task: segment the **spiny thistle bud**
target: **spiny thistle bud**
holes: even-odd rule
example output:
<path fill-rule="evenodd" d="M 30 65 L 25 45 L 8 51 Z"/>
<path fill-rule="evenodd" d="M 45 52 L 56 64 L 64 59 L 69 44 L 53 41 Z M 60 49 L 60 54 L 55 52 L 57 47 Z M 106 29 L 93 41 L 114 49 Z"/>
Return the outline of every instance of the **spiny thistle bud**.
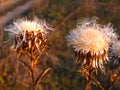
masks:
<path fill-rule="evenodd" d="M 114 32 L 114 29 L 109 25 L 111 24 L 109 24 L 105 26 L 101 25 L 97 23 L 97 18 L 92 18 L 91 20 L 87 19 L 86 19 L 82 21 L 78 22 L 77 27 L 71 31 L 69 35 L 68 34 L 67 39 L 69 43 L 73 48 L 75 53 L 75 57 L 78 59 L 75 61 L 80 62 L 82 62 L 84 66 L 85 65 L 86 67 L 86 65 L 96 70 L 99 68 L 103 71 L 104 71 L 104 62 L 108 61 L 108 54 L 109 46 L 117 40 L 117 36 Z"/>
<path fill-rule="evenodd" d="M 13 24 L 6 27 L 5 30 L 5 31 L 9 31 L 10 33 L 14 38 L 14 44 L 11 48 L 16 51 L 17 51 L 19 55 L 23 53 L 31 53 L 31 55 L 41 54 L 47 47 L 46 42 L 46 37 L 47 33 L 50 33 L 48 32 L 53 30 L 53 29 L 47 26 L 46 22 L 44 21 L 46 20 L 40 20 L 36 19 L 32 21 L 30 21 L 26 19 L 17 19 L 17 20 L 13 22 Z"/>
<path fill-rule="evenodd" d="M 109 54 L 115 58 L 112 58 L 115 65 L 120 65 L 120 41 L 119 41 L 115 43 L 114 43 L 111 48 L 111 53 Z"/>

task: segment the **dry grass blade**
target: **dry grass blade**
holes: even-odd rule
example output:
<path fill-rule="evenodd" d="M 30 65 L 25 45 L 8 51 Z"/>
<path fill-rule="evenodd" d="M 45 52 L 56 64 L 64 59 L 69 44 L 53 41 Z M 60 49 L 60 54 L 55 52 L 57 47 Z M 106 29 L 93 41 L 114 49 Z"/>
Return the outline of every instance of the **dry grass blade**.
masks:
<path fill-rule="evenodd" d="M 83 72 L 80 70 L 75 70 L 76 72 L 81 73 Z"/>
<path fill-rule="evenodd" d="M 32 72 L 32 68 L 25 62 L 26 61 L 20 60 L 21 63 L 25 65 L 24 66 L 28 68 L 30 71 L 31 72 Z"/>
<path fill-rule="evenodd" d="M 3 29 L 2 25 L 1 27 L 0 25 L 0 46 L 2 46 L 3 34 L 4 34 Z"/>
<path fill-rule="evenodd" d="M 81 10 L 81 7 L 78 7 L 78 8 L 69 14 L 67 15 L 69 16 L 65 17 L 63 21 L 54 29 L 57 30 L 66 22 L 66 21 L 72 17 Z"/>
<path fill-rule="evenodd" d="M 3 42 L 2 43 L 2 44 L 6 44 L 10 42 L 12 40 L 10 39 L 7 40 Z"/>
<path fill-rule="evenodd" d="M 51 68 L 47 68 L 47 69 L 43 71 L 43 72 L 39 74 L 37 78 L 36 77 L 35 85 L 37 85 L 40 80 L 45 76 L 47 72 L 51 70 Z"/>

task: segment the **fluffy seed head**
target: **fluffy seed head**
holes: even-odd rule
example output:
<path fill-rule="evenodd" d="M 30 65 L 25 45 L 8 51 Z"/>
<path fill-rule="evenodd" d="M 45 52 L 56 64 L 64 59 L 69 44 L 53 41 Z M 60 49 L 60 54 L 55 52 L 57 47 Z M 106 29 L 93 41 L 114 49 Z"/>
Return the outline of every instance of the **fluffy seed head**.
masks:
<path fill-rule="evenodd" d="M 13 49 L 19 53 L 28 52 L 34 54 L 43 52 L 47 46 L 46 43 L 46 37 L 47 33 L 50 33 L 48 32 L 53 30 L 53 29 L 49 27 L 45 21 L 46 20 L 40 20 L 36 19 L 32 21 L 25 19 L 17 19 L 17 20 L 13 22 L 14 23 L 10 25 L 5 28 L 5 31 L 9 31 L 12 37 L 13 35 L 14 39 L 14 45 L 12 46 L 12 50 Z"/>
<path fill-rule="evenodd" d="M 115 43 L 114 43 L 111 48 L 112 54 L 114 54 L 116 56 L 120 57 L 120 41 L 119 41 Z"/>
<path fill-rule="evenodd" d="M 116 65 L 120 65 L 120 41 L 119 41 L 115 43 L 114 43 L 111 48 L 111 54 L 110 52 L 111 56 L 115 57 L 113 59 L 114 64 Z"/>
<path fill-rule="evenodd" d="M 111 24 L 109 24 L 105 26 L 99 24 L 98 25 L 96 21 L 97 19 L 95 18 L 90 19 L 92 20 L 87 19 L 80 22 L 78 22 L 77 27 L 71 31 L 69 35 L 68 34 L 67 39 L 69 43 L 73 48 L 76 53 L 74 54 L 77 55 L 77 60 L 78 62 L 83 60 L 83 64 L 88 64 L 89 62 L 89 66 L 93 67 L 91 68 L 96 68 L 100 67 L 101 70 L 104 71 L 103 62 L 107 60 L 108 60 L 108 52 L 109 46 L 113 43 L 114 43 L 115 40 L 117 40 L 117 37 L 115 33 L 114 34 L 114 29 L 109 25 Z"/>
<path fill-rule="evenodd" d="M 48 33 L 49 30 L 53 30 L 54 29 L 49 27 L 49 25 L 48 27 L 46 22 L 47 21 L 43 20 L 36 19 L 32 21 L 25 19 L 18 19 L 14 21 L 13 24 L 10 25 L 5 28 L 5 31 L 8 31 L 12 33 L 13 34 L 25 34 L 23 33 L 27 31 L 28 32 L 34 32 L 34 36 L 39 30 L 43 36 L 44 34 Z"/>

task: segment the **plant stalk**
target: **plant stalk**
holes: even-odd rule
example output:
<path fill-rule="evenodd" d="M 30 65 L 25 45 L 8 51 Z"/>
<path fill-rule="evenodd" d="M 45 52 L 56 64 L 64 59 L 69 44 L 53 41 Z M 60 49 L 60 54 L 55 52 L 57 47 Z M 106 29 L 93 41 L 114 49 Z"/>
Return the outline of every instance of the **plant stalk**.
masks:
<path fill-rule="evenodd" d="M 33 86 L 33 90 L 36 90 L 35 79 L 34 74 L 33 70 L 34 71 L 32 68 L 31 75 Z"/>

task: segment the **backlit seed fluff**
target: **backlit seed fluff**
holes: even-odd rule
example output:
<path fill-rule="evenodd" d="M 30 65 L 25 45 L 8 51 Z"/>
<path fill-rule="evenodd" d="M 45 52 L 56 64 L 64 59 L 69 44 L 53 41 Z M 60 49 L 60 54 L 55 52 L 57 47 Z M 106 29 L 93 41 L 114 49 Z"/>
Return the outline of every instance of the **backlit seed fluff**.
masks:
<path fill-rule="evenodd" d="M 29 52 L 33 54 L 36 54 L 36 49 L 40 54 L 46 47 L 46 36 L 49 32 L 53 30 L 53 29 L 48 26 L 45 20 L 42 20 L 36 19 L 32 21 L 25 19 L 18 19 L 14 21 L 13 24 L 10 25 L 5 28 L 4 30 L 10 32 L 10 35 L 14 37 L 14 44 L 11 48 L 20 53 L 21 52 Z"/>
<path fill-rule="evenodd" d="M 120 41 L 119 41 L 115 43 L 114 43 L 111 48 L 111 54 L 110 52 L 111 56 L 115 57 L 113 59 L 114 64 L 116 65 L 120 65 Z"/>
<path fill-rule="evenodd" d="M 78 22 L 77 27 L 71 31 L 67 37 L 67 39 L 69 43 L 73 48 L 75 53 L 75 57 L 77 58 L 77 62 L 82 62 L 84 66 L 85 65 L 88 65 L 93 68 L 96 69 L 100 68 L 103 72 L 104 70 L 104 61 L 107 61 L 108 59 L 108 52 L 109 46 L 113 43 L 114 43 L 115 40 L 117 40 L 117 36 L 114 32 L 114 29 L 109 25 L 111 24 L 105 25 L 101 25 L 97 23 L 97 19 L 95 18 L 90 19 L 92 20 L 86 19 L 85 19 L 82 21 Z"/>

